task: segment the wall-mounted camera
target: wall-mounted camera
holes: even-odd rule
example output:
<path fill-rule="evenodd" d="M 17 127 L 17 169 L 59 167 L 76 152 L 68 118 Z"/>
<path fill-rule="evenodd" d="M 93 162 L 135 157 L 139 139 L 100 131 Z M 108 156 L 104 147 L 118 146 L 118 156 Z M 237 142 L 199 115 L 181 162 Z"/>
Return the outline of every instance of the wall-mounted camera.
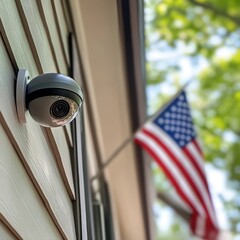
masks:
<path fill-rule="evenodd" d="M 72 78 L 56 73 L 48 73 L 40 75 L 30 80 L 30 78 L 27 70 L 21 68 L 18 73 L 16 87 L 16 102 L 18 118 L 20 123 L 26 123 L 25 111 L 29 110 L 29 112 L 33 119 L 41 125 L 45 127 L 57 127 L 62 126 L 72 121 L 76 116 L 82 104 L 83 100 L 83 94 L 81 88 Z"/>

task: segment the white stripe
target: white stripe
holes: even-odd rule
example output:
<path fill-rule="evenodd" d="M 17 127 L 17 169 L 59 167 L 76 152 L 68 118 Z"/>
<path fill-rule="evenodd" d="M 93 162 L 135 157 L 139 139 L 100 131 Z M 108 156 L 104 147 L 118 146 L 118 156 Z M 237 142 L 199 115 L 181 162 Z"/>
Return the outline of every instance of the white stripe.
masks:
<path fill-rule="evenodd" d="M 200 149 L 202 149 L 202 145 L 198 138 L 196 138 L 195 141 Z M 202 153 L 200 152 L 199 152 L 198 148 L 197 150 L 199 153 L 200 154 Z"/>
<path fill-rule="evenodd" d="M 187 147 L 187 148 L 191 154 L 192 155 L 195 157 L 193 158 L 197 160 L 196 161 L 197 164 L 204 174 L 205 174 L 204 167 L 204 162 L 202 157 L 195 145 L 193 143 L 189 143 Z"/>
<path fill-rule="evenodd" d="M 203 169 L 203 173 L 205 176 L 205 173 L 203 167 L 204 167 L 203 162 L 204 162 L 201 155 L 198 150 L 194 144 L 190 143 L 191 144 L 188 144 L 187 148 L 190 154 L 193 155 L 193 158 L 196 159 L 196 163 L 200 166 L 199 167 Z M 214 210 L 212 206 L 210 197 L 208 193 L 207 191 L 207 198 L 204 192 L 204 198 L 206 201 L 204 202 L 206 202 L 209 213 L 212 220 L 215 225 L 216 226 L 217 226 L 217 222 L 215 212 L 214 214 Z"/>
<path fill-rule="evenodd" d="M 205 212 L 202 207 L 201 203 L 197 200 L 199 199 L 193 195 L 195 193 L 191 191 L 191 188 L 187 182 L 182 174 L 172 161 L 165 152 L 164 149 L 148 136 L 142 132 L 138 132 L 135 137 L 147 145 L 161 160 L 167 168 L 172 174 L 178 183 L 182 191 L 183 191 L 190 201 L 194 206 L 197 211 L 198 209 L 199 214 L 204 217 L 205 216 Z"/>
<path fill-rule="evenodd" d="M 204 218 L 200 217 L 199 216 L 196 220 L 196 224 L 195 231 L 196 235 L 200 236 L 204 236 L 205 234 L 206 228 L 205 230 L 206 226 L 206 223 Z"/>
<path fill-rule="evenodd" d="M 210 216 L 215 223 L 215 218 L 214 216 L 210 198 L 208 192 L 202 179 L 199 173 L 195 168 L 191 161 L 183 151 L 179 149 L 178 145 L 166 135 L 164 131 L 160 131 L 162 130 L 154 124 L 150 122 L 143 127 L 153 134 L 157 138 L 165 144 L 168 148 L 172 150 L 173 155 L 175 155 L 176 159 L 179 159 L 182 165 L 193 181 L 199 192 L 203 197 L 203 200 L 206 204 L 207 209 L 210 214 Z"/>

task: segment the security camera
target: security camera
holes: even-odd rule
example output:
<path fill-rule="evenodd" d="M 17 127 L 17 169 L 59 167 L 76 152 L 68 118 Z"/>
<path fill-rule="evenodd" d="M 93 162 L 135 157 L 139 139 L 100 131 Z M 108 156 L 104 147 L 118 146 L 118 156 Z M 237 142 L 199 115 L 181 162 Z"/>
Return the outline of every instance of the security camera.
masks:
<path fill-rule="evenodd" d="M 18 73 L 16 87 L 16 102 L 18 118 L 20 123 L 26 123 L 25 111 L 29 110 L 29 112 L 32 118 L 41 125 L 45 127 L 56 127 L 63 126 L 68 123 L 72 121 L 76 116 L 82 104 L 83 100 L 83 94 L 81 88 L 72 78 L 56 73 L 48 73 L 40 75 L 30 80 L 30 77 L 27 70 L 21 68 Z"/>

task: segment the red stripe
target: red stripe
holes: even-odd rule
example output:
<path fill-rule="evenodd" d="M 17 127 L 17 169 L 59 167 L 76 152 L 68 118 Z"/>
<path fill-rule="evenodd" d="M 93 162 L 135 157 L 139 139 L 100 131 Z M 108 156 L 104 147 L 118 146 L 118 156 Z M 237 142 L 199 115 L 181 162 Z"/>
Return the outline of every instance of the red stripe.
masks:
<path fill-rule="evenodd" d="M 201 178 L 202 179 L 205 186 L 209 194 L 209 189 L 207 181 L 205 175 L 204 171 L 203 173 L 204 170 L 200 168 L 199 164 L 195 161 L 197 161 L 193 155 L 191 154 L 187 147 L 186 147 L 182 149 L 186 156 L 190 159 L 196 170 L 199 174 Z"/>
<path fill-rule="evenodd" d="M 163 170 L 167 177 L 173 185 L 178 193 L 181 197 L 188 205 L 193 211 L 197 213 L 198 212 L 196 208 L 194 207 L 192 203 L 185 194 L 182 190 L 174 176 L 172 175 L 171 170 L 169 170 L 167 166 L 163 163 L 159 157 L 146 143 L 141 140 L 137 138 L 135 138 L 134 141 L 145 149 L 152 157 Z M 192 221 L 192 220 L 193 219 L 189 220 Z"/>
<path fill-rule="evenodd" d="M 192 209 L 195 214 L 193 214 L 194 217 L 192 218 L 191 223 L 190 225 L 193 231 L 195 231 L 196 225 L 196 218 L 198 214 L 196 213 L 198 212 L 192 204 L 191 202 L 183 192 L 174 177 L 168 169 L 154 151 L 143 142 L 140 140 L 136 139 L 135 141 L 148 151 L 151 156 L 153 157 L 163 170 L 174 186 L 179 194 L 183 199 Z M 205 202 L 201 194 L 190 176 L 186 170 L 177 159 L 165 144 L 160 141 L 156 136 L 147 130 L 142 128 L 142 132 L 148 136 L 163 148 L 164 150 L 169 156 L 183 174 L 184 176 L 190 184 L 193 190 L 197 196 L 201 203 L 203 207 L 208 218 L 211 219 Z M 210 229 L 211 228 L 213 227 L 213 223 L 210 219 L 211 222 L 212 223 L 208 225 Z M 206 182 L 206 180 L 204 177 L 203 180 L 204 178 Z"/>
<path fill-rule="evenodd" d="M 204 183 L 209 195 L 209 197 L 211 200 L 211 204 L 213 209 L 214 209 L 213 204 L 211 197 L 211 196 L 208 183 L 207 184 L 207 180 L 205 176 L 204 169 L 201 169 L 197 162 L 196 161 L 194 157 L 187 148 L 184 148 L 183 150 L 188 157 L 190 158 L 196 169 L 199 173 L 200 174 L 202 179 L 204 182 Z M 195 148 L 198 152 L 201 157 L 203 157 L 203 154 L 201 149 L 197 141 L 195 140 L 193 140 L 192 143 L 195 147 Z"/>
<path fill-rule="evenodd" d="M 214 217 L 216 218 L 215 211 L 214 212 L 214 207 L 210 192 L 208 183 L 207 182 L 207 178 L 206 180 L 205 173 L 204 173 L 202 168 L 201 170 L 199 166 L 196 161 L 196 160 L 189 150 L 187 148 L 187 147 L 183 149 L 184 152 L 191 161 L 196 169 L 199 173 L 203 181 L 209 197 L 211 206 L 213 210 Z"/>
<path fill-rule="evenodd" d="M 194 139 L 192 142 L 198 151 L 201 156 L 203 157 L 203 153 L 197 141 Z"/>
<path fill-rule="evenodd" d="M 164 143 L 151 132 L 145 129 L 142 129 L 142 132 L 148 136 L 158 144 L 168 155 L 170 159 L 171 159 L 181 172 L 191 187 L 192 190 L 196 195 L 204 209 L 207 216 L 208 217 L 211 219 L 206 203 L 199 190 L 194 182 L 192 178 L 179 160 L 179 159 L 175 157 L 175 156 L 172 152 L 172 150 L 167 147 Z M 207 191 L 206 191 L 207 193 L 209 192 Z"/>
<path fill-rule="evenodd" d="M 207 182 L 207 180 L 205 176 L 204 169 L 202 169 L 201 172 L 203 175 L 203 179 L 206 186 L 206 188 L 208 191 L 209 196 L 211 204 L 215 218 L 216 219 L 217 219 L 216 216 L 216 214 L 214 210 L 214 207 L 210 191 L 209 186 Z M 192 142 L 195 147 L 203 159 L 203 153 L 200 146 L 199 145 L 198 141 L 196 141 L 195 138 Z M 189 156 L 193 157 L 192 156 L 192 154 L 187 150 L 189 152 Z M 196 163 L 198 166 L 198 167 L 200 166 Z"/>

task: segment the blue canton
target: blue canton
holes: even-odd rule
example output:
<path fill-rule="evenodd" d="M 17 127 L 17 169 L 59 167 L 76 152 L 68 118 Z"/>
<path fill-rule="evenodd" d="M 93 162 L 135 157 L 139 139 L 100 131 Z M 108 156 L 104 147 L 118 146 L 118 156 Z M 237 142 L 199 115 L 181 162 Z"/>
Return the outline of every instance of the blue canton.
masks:
<path fill-rule="evenodd" d="M 196 134 L 194 130 L 193 123 L 190 111 L 185 92 L 184 91 L 179 95 L 152 121 L 165 132 L 182 148 L 184 147 L 196 137 Z"/>

